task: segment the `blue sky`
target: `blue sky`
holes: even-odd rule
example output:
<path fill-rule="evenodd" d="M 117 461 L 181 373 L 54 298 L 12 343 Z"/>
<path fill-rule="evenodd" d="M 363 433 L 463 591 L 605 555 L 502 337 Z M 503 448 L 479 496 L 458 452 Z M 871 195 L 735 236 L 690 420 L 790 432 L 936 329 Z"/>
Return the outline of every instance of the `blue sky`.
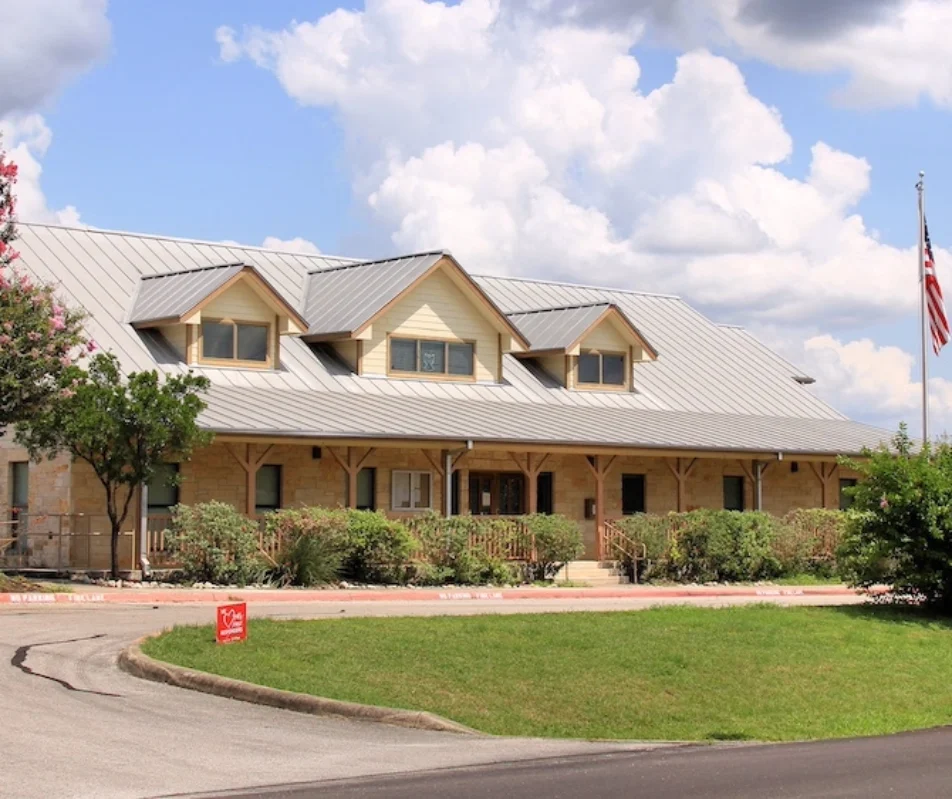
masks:
<path fill-rule="evenodd" d="M 707 0 L 722 34 L 698 42 L 696 32 L 646 16 L 619 22 L 619 8 L 650 8 L 656 0 L 592 0 L 594 22 L 567 17 L 563 0 L 550 0 L 553 18 L 529 14 L 522 0 L 464 0 L 437 14 L 424 0 L 259 3 L 248 0 L 149 3 L 68 0 L 78 14 L 105 14 L 109 39 L 87 63 L 71 65 L 66 78 L 43 86 L 42 102 L 5 109 L 0 81 L 0 116 L 39 112 L 52 134 L 52 145 L 36 153 L 47 210 L 75 206 L 85 225 L 256 244 L 268 237 L 308 239 L 326 252 L 370 257 L 434 243 L 451 248 L 476 268 L 619 284 L 643 290 L 678 291 L 716 319 L 747 324 L 772 345 L 827 379 L 827 398 L 854 416 L 886 425 L 917 416 L 912 400 L 916 372 L 902 358 L 916 352 L 914 261 L 897 253 L 916 244 L 915 178 L 919 168 L 927 170 L 929 215 L 935 245 L 952 245 L 952 167 L 947 156 L 949 102 L 932 81 L 913 87 L 862 57 L 865 35 L 906 39 L 941 24 L 922 15 L 949 12 L 952 3 L 900 0 L 908 16 L 836 25 L 815 41 L 774 31 L 771 43 L 741 18 L 728 19 L 725 0 Z M 593 102 L 607 115 L 624 109 L 632 123 L 658 126 L 635 156 L 625 151 L 625 132 L 592 129 L 597 139 L 616 137 L 607 145 L 557 139 L 590 110 Z M 455 88 L 441 71 L 460 61 L 460 85 L 501 63 L 515 75 L 534 75 L 539 47 L 548 72 L 530 92 L 496 102 L 510 87 L 498 83 L 484 96 Z M 621 40 L 614 64 L 637 62 L 639 96 L 659 90 L 655 112 L 627 109 L 623 83 L 605 87 L 594 63 Z M 684 135 L 676 125 L 720 91 L 724 99 L 697 113 L 700 134 L 670 165 L 671 197 L 665 196 L 666 175 L 656 169 L 667 136 Z M 713 202 L 725 219 L 711 223 L 713 233 L 738 225 L 730 244 L 671 258 L 685 232 L 703 231 Z M 802 207 L 817 141 L 846 156 L 826 169 L 835 186 Z M 952 354 L 934 363 L 939 418 L 952 417 Z M 333 18 L 361 26 L 363 43 L 325 22 L 311 30 L 294 21 L 316 23 L 341 7 L 354 13 Z M 543 112 L 564 115 L 543 130 L 521 113 L 538 101 Z M 668 219 L 661 245 L 644 246 L 645 230 L 654 219 Z M 582 263 L 571 255 L 576 240 L 588 250 L 620 254 Z M 844 204 L 836 200 L 835 175 L 857 184 Z M 477 162 L 488 174 L 470 185 L 459 177 Z M 809 230 L 784 230 L 800 214 L 816 216 Z M 576 237 L 547 252 L 544 245 L 580 224 Z M 214 34 L 227 25 L 233 53 L 220 50 Z M 762 266 L 765 286 L 748 292 L 749 276 Z M 825 277 L 850 284 L 825 296 Z M 544 106 L 554 82 L 563 107 Z M 501 186 L 524 168 L 526 185 Z M 307 81 L 324 69 L 333 78 L 317 86 Z M 444 61 L 413 49 L 427 41 Z M 543 196 L 551 202 L 545 220 L 536 217 Z M 869 163 L 869 186 L 864 187 L 859 157 Z M 579 37 L 549 48 L 569 28 Z M 509 258 L 486 264 L 495 247 Z M 586 96 L 578 108 L 564 106 L 581 92 Z M 469 45 L 481 36 L 487 43 L 485 53 Z M 354 99 L 378 74 L 366 99 Z M 678 98 L 659 99 L 680 85 Z M 854 234 L 858 214 L 866 233 Z M 494 241 L 511 224 L 511 237 Z"/>

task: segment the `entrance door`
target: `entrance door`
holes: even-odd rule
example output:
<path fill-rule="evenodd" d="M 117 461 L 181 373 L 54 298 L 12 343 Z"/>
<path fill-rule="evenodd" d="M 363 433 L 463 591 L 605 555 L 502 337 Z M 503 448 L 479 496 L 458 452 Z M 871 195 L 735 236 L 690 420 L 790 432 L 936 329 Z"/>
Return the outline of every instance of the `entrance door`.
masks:
<path fill-rule="evenodd" d="M 525 512 L 525 487 L 524 476 L 520 473 L 470 473 L 470 510 L 473 515 L 518 515 Z"/>

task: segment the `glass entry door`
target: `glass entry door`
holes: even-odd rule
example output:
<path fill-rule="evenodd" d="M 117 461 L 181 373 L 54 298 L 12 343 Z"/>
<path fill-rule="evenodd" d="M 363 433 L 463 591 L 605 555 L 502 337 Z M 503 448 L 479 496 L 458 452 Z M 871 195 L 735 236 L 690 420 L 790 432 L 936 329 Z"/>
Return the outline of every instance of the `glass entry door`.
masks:
<path fill-rule="evenodd" d="M 469 482 L 470 494 L 470 512 L 474 515 L 518 515 L 525 512 L 525 485 L 524 476 L 520 473 L 471 473 Z"/>

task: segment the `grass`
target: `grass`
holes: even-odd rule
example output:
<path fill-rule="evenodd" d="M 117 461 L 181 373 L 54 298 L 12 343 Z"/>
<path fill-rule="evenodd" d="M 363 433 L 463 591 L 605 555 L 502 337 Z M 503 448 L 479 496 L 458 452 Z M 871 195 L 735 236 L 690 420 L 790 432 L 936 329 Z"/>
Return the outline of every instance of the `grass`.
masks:
<path fill-rule="evenodd" d="M 273 687 L 364 703 L 431 711 L 494 734 L 604 739 L 707 740 L 791 740 L 882 734 L 952 723 L 952 623 L 890 608 L 787 608 L 759 605 L 721 609 L 670 607 L 635 612 L 301 621 L 251 620 L 247 643 L 216 646 L 211 627 L 181 627 L 146 643 L 145 652 L 159 659 Z"/>
<path fill-rule="evenodd" d="M 803 574 L 797 574 L 779 578 L 772 579 L 771 582 L 781 585 L 800 586 L 837 585 L 842 585 L 845 581 L 841 578 L 836 576 L 824 577 L 805 573 Z"/>
<path fill-rule="evenodd" d="M 21 576 L 9 576 L 0 572 L 0 593 L 72 593 L 72 587 L 61 583 L 35 582 L 28 580 Z"/>

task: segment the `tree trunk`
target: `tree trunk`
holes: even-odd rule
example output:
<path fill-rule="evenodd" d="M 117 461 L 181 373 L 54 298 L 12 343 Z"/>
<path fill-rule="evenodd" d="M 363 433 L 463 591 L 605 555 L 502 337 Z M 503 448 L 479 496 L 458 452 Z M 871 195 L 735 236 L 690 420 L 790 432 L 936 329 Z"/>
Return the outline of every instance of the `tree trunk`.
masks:
<path fill-rule="evenodd" d="M 111 561 L 111 577 L 116 581 L 119 577 L 119 565 L 118 550 L 120 525 L 117 521 L 112 522 L 110 549 Z"/>

